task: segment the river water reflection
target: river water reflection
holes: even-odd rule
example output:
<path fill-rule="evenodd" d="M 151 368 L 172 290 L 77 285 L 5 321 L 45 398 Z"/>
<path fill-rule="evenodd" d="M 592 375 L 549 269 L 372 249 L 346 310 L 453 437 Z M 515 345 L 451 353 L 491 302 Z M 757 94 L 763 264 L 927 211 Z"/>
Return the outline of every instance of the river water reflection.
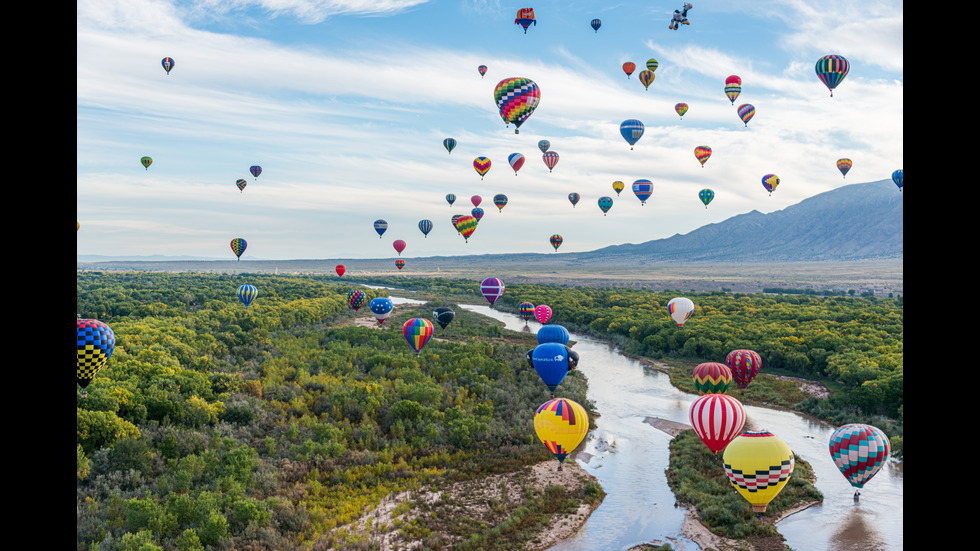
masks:
<path fill-rule="evenodd" d="M 600 415 L 575 459 L 584 469 L 596 477 L 607 494 L 602 504 L 594 511 L 581 531 L 575 536 L 550 548 L 556 551 L 624 550 L 636 544 L 657 540 L 687 551 L 701 548 L 680 534 L 685 511 L 677 507 L 666 480 L 670 436 L 643 421 L 650 416 L 688 424 L 688 407 L 697 396 L 674 389 L 667 376 L 619 353 L 612 345 L 582 334 L 570 335 L 580 356 L 579 369 L 588 379 L 588 395 Z M 817 478 L 816 486 L 824 495 L 824 503 L 787 517 L 776 526 L 793 550 L 894 550 L 903 548 L 903 463 L 891 460 L 863 490 L 859 504 L 853 503 L 853 489 L 836 468 L 829 455 L 828 444 L 833 425 L 795 413 L 745 405 L 747 428 L 769 430 L 787 442 L 793 451 L 812 465 Z M 517 316 L 479 305 L 459 306 L 504 322 L 506 329 L 521 331 L 526 323 Z M 531 320 L 528 325 L 534 333 L 541 325 Z"/>

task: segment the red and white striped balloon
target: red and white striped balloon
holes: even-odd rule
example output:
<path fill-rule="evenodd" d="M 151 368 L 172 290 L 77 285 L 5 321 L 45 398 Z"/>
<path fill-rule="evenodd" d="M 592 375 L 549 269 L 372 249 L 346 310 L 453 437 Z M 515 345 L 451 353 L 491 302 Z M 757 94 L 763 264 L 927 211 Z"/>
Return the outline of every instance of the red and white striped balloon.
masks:
<path fill-rule="evenodd" d="M 692 426 L 704 443 L 716 454 L 727 446 L 732 440 L 738 436 L 745 423 L 745 415 L 743 407 L 739 400 L 724 394 L 705 394 L 694 401 L 689 411 L 689 418 Z"/>

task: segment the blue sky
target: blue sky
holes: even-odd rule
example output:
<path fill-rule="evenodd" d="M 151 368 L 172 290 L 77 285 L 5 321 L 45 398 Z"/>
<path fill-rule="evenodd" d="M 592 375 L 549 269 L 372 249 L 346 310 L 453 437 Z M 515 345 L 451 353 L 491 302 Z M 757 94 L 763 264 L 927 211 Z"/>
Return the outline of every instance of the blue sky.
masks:
<path fill-rule="evenodd" d="M 689 26 L 668 30 L 669 17 L 683 2 L 540 2 L 520 4 L 486 1 L 251 1 L 78 0 L 77 12 L 77 255 L 159 255 L 235 259 L 228 242 L 240 236 L 249 242 L 243 259 L 397 258 L 392 241 L 407 241 L 402 257 L 552 251 L 548 238 L 556 232 L 564 237 L 560 253 L 670 237 L 753 210 L 772 212 L 843 185 L 886 179 L 903 164 L 903 2 L 850 2 L 834 0 L 694 1 Z M 517 134 L 501 120 L 491 96 L 496 82 L 509 77 L 530 77 L 541 89 L 541 103 Z M 813 72 L 816 59 L 831 53 L 843 55 L 851 62 L 851 72 L 831 96 Z M 470 213 L 470 196 L 481 195 L 485 216 L 467 244 L 450 225 L 452 215 Z M 621 121 L 636 118 L 647 126 L 633 151 L 618 133 Z M 654 193 L 643 207 L 630 190 L 633 180 L 653 180 Z M 549 174 L 536 143 L 547 138 L 561 159 Z M 724 80 L 731 73 L 742 77 L 742 92 L 733 106 L 724 94 Z M 660 61 L 653 84 L 645 91 L 637 76 L 649 57 Z M 521 7 L 533 7 L 538 21 L 525 32 L 513 20 Z M 753 103 L 757 112 L 746 128 L 734 112 L 740 103 Z M 483 181 L 471 165 L 475 157 L 488 156 L 494 165 Z M 775 172 L 782 181 L 771 197 L 761 185 L 762 175 Z M 696 145 L 710 145 L 714 153 L 703 168 L 693 155 Z M 515 151 L 528 158 L 516 177 L 506 158 Z M 855 163 L 844 180 L 834 164 L 843 156 Z M 603 194 L 615 203 L 605 218 L 595 202 Z M 697 197 L 703 187 L 716 195 L 706 210 Z M 425 239 L 417 226 L 420 219 L 431 219 L 435 227 Z M 386 219 L 390 227 L 380 240 L 371 223 Z M 491 202 L 497 192 L 510 198 L 501 213 Z M 691 105 L 683 120 L 673 110 L 678 101 Z M 451 155 L 441 145 L 447 136 L 459 141 Z M 626 60 L 638 64 L 629 80 L 621 67 Z M 168 56 L 176 61 L 168 76 L 160 64 Z M 618 179 L 627 187 L 618 198 L 611 186 Z M 570 191 L 583 197 L 574 209 L 567 199 Z M 247 170 L 256 163 L 264 169 L 256 180 Z M 147 171 L 138 162 L 143 155 L 154 159 Z M 249 182 L 242 194 L 234 185 L 241 177 Z M 594 17 L 603 21 L 597 34 L 589 25 Z M 458 196 L 453 207 L 444 198 L 448 192 Z M 485 78 L 476 69 L 488 65 Z"/>

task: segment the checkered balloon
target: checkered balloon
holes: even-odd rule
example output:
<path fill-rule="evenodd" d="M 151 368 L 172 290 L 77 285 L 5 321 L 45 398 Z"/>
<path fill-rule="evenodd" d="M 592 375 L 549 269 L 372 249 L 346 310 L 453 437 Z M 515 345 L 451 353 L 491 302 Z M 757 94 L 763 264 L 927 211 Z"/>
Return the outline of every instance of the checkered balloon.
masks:
<path fill-rule="evenodd" d="M 114 350 L 115 340 L 114 334 L 110 327 L 101 321 L 90 319 L 77 319 L 77 360 L 76 377 L 78 384 L 83 388 L 82 397 L 86 395 L 85 389 L 99 371 L 106 363 Z"/>

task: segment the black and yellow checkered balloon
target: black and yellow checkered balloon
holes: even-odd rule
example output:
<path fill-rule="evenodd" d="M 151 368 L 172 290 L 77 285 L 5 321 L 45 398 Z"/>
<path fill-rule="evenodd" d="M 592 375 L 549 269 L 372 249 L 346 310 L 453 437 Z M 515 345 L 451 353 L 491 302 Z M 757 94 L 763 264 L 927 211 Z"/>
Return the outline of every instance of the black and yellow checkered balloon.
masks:
<path fill-rule="evenodd" d="M 76 319 L 77 325 L 77 365 L 76 376 L 78 384 L 82 387 L 84 397 L 86 388 L 98 371 L 104 366 L 114 350 L 115 340 L 114 334 L 110 327 L 102 322 L 92 319 Z"/>

